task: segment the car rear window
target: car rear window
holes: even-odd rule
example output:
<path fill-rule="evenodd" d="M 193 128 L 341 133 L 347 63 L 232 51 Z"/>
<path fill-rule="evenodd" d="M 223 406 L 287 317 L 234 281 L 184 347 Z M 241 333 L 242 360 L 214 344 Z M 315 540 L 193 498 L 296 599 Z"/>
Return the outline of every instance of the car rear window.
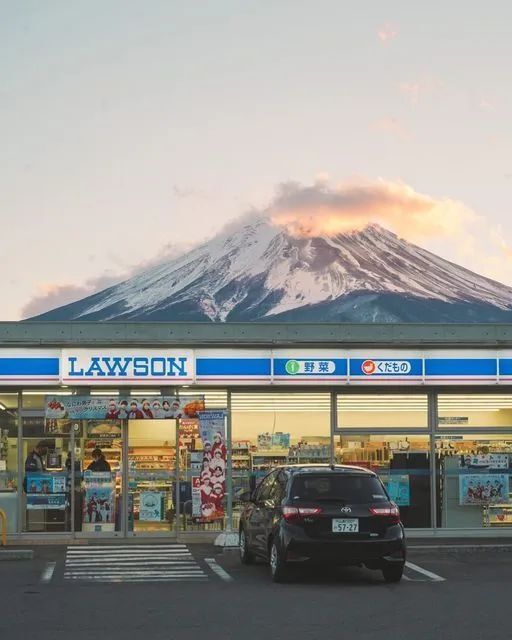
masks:
<path fill-rule="evenodd" d="M 331 474 L 333 475 L 323 475 L 299 476 L 294 479 L 291 494 L 291 498 L 295 500 L 314 501 L 331 501 L 357 503 L 371 503 L 388 499 L 381 483 L 378 478 L 372 476 Z"/>

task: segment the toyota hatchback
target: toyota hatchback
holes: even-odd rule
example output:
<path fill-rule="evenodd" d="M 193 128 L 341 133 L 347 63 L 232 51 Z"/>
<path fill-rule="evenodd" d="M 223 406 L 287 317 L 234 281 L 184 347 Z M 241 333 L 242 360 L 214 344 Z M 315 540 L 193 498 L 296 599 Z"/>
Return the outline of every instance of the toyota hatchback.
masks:
<path fill-rule="evenodd" d="M 245 504 L 240 522 L 239 536 L 241 561 L 249 565 L 257 556 L 270 563 L 272 579 L 277 583 L 286 580 L 293 565 L 310 564 L 365 566 L 370 569 L 381 570 L 386 582 L 397 582 L 401 579 L 406 557 L 405 535 L 398 508 L 391 500 L 384 486 L 376 474 L 363 468 L 340 465 L 294 465 L 276 468 L 263 479 L 253 492 L 244 493 L 241 498 Z"/>

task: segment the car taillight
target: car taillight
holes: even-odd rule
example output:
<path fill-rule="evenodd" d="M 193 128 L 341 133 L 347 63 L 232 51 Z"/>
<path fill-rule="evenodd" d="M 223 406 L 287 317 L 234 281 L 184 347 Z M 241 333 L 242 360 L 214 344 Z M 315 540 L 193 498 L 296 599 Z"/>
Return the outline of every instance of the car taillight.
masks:
<path fill-rule="evenodd" d="M 287 521 L 299 520 L 304 518 L 308 518 L 318 516 L 322 511 L 322 509 L 318 507 L 300 507 L 284 506 L 282 509 L 284 519 Z"/>
<path fill-rule="evenodd" d="M 391 522 L 396 523 L 400 522 L 400 515 L 399 510 L 397 506 L 394 505 L 389 507 L 371 507 L 369 510 L 372 515 L 381 517 L 390 518 Z"/>

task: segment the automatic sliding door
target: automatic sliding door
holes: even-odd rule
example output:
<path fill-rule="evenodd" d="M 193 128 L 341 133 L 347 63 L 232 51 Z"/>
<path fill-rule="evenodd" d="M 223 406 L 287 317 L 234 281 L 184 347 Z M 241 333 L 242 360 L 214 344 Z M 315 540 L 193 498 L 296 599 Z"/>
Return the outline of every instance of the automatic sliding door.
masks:
<path fill-rule="evenodd" d="M 172 420 L 129 420 L 128 425 L 128 532 L 132 535 L 169 535 L 176 533 L 176 506 L 175 502 L 176 474 L 176 422 Z"/>

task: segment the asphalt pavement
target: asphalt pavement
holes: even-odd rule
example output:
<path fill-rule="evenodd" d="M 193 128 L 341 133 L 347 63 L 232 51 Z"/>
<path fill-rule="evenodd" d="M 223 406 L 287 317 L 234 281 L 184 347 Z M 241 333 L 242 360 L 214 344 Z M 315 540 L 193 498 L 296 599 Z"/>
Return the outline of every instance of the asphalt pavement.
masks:
<path fill-rule="evenodd" d="M 485 639 L 490 640 L 510 637 L 512 615 L 509 611 L 509 587 L 512 574 L 512 551 L 487 550 L 466 552 L 427 549 L 410 552 L 404 580 L 398 584 L 385 584 L 379 572 L 353 568 L 325 571 L 308 571 L 287 584 L 272 584 L 266 565 L 242 566 L 235 552 L 223 553 L 211 545 L 141 545 L 130 550 L 123 545 L 36 547 L 33 561 L 6 561 L 0 563 L 0 637 L 46 640 L 93 638 L 159 640 L 235 639 L 252 640 L 293 640 L 331 638 L 379 639 L 383 638 L 424 640 L 445 637 L 451 640 Z"/>

